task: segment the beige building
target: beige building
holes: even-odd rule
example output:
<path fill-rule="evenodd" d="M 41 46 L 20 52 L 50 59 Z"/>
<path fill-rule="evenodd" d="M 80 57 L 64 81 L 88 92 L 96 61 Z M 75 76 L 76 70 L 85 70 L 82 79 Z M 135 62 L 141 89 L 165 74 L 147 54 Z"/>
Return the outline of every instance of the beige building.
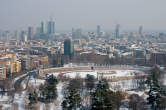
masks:
<path fill-rule="evenodd" d="M 15 61 L 11 60 L 13 61 L 9 61 L 8 60 L 7 65 L 10 69 L 10 73 L 20 72 L 21 70 L 21 62 L 19 61 L 13 60 Z"/>
<path fill-rule="evenodd" d="M 41 66 L 42 64 L 44 67 L 48 67 L 49 63 L 48 58 L 48 56 L 42 56 L 44 57 L 40 57 Z"/>
<path fill-rule="evenodd" d="M 6 67 L 0 67 L 0 80 L 2 80 L 6 79 L 6 73 L 7 75 Z"/>

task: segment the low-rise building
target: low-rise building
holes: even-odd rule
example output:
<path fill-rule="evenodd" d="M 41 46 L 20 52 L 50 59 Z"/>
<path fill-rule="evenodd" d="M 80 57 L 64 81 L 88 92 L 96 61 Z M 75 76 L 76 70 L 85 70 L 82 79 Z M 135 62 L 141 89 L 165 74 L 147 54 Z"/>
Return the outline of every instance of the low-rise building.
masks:
<path fill-rule="evenodd" d="M 7 72 L 6 67 L 0 67 L 0 80 L 2 80 L 6 79 Z"/>
<path fill-rule="evenodd" d="M 16 60 L 9 60 L 11 61 L 7 61 L 7 65 L 10 69 L 10 73 L 20 72 L 21 70 L 21 62 Z"/>

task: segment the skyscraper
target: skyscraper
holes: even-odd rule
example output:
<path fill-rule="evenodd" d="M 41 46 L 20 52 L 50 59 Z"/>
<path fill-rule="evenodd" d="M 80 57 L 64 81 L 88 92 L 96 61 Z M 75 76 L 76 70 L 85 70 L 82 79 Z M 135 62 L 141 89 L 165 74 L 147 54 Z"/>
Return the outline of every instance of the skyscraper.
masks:
<path fill-rule="evenodd" d="M 33 27 L 28 27 L 28 40 L 33 40 L 34 38 Z"/>
<path fill-rule="evenodd" d="M 20 35 L 20 39 L 22 42 L 26 42 L 28 37 L 27 36 L 26 32 L 25 31 L 21 31 Z"/>
<path fill-rule="evenodd" d="M 76 29 L 72 28 L 72 38 L 81 38 L 82 34 L 82 29 L 80 28 Z"/>
<path fill-rule="evenodd" d="M 143 33 L 143 26 L 140 26 L 138 32 L 141 37 Z"/>
<path fill-rule="evenodd" d="M 18 41 L 19 40 L 18 35 L 18 31 L 16 29 L 14 32 L 14 38 Z"/>
<path fill-rule="evenodd" d="M 72 38 L 75 38 L 75 30 L 76 29 L 72 28 Z"/>
<path fill-rule="evenodd" d="M 117 24 L 115 30 L 115 37 L 118 38 L 120 37 L 120 28 L 119 30 L 120 26 L 121 25 Z"/>
<path fill-rule="evenodd" d="M 47 33 L 50 34 L 54 34 L 55 32 L 55 22 L 51 20 L 49 22 L 48 20 L 47 29 Z"/>
<path fill-rule="evenodd" d="M 80 28 L 76 29 L 75 33 L 77 38 L 80 38 L 82 35 L 82 30 L 83 29 Z"/>
<path fill-rule="evenodd" d="M 43 34 L 44 32 L 44 22 L 41 22 L 40 33 Z"/>
<path fill-rule="evenodd" d="M 101 34 L 101 29 L 100 25 L 97 25 L 97 34 L 100 38 Z"/>
<path fill-rule="evenodd" d="M 69 56 L 71 58 L 74 53 L 74 45 L 71 38 L 67 38 L 69 39 L 65 39 L 64 44 L 64 54 Z"/>

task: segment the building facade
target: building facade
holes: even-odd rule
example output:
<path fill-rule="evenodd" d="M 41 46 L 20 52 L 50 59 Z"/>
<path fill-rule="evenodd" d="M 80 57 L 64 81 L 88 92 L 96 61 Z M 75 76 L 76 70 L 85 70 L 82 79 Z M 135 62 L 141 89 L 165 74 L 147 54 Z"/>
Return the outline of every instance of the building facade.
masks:
<path fill-rule="evenodd" d="M 72 57 L 72 56 L 74 53 L 74 45 L 72 41 L 72 39 L 65 39 L 64 44 L 64 54 L 70 57 Z"/>

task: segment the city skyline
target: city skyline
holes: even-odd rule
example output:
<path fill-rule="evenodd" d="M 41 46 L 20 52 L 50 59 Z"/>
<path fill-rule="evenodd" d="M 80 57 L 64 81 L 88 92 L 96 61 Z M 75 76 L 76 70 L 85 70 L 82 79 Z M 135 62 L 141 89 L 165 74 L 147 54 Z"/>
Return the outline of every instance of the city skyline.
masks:
<path fill-rule="evenodd" d="M 166 0 L 0 0 L 0 88 L 0 110 L 166 110 L 166 21 L 165 23 Z"/>
<path fill-rule="evenodd" d="M 72 27 L 77 27 L 85 29 L 95 29 L 96 25 L 101 25 L 103 30 L 113 30 L 116 24 L 120 24 L 124 30 L 137 29 L 141 25 L 148 30 L 165 30 L 166 24 L 164 21 L 166 17 L 164 14 L 165 10 L 164 5 L 166 1 L 158 0 L 159 1 L 153 0 L 146 0 L 148 1 L 140 0 L 127 0 L 123 1 L 119 0 L 113 0 L 105 1 L 107 0 L 100 1 L 90 0 L 92 1 L 82 0 L 72 0 L 68 1 L 64 0 L 59 1 L 55 0 L 56 1 L 48 0 L 47 1 L 41 0 L 37 0 L 33 1 L 33 0 L 24 1 L 18 0 L 12 1 L 6 0 L 2 0 L 0 6 L 1 19 L 0 22 L 0 30 L 11 30 L 20 29 L 18 30 L 24 29 L 30 25 L 35 27 L 40 26 L 39 22 L 49 20 L 50 17 L 53 17 L 56 21 L 56 26 L 57 30 L 71 30 Z"/>

